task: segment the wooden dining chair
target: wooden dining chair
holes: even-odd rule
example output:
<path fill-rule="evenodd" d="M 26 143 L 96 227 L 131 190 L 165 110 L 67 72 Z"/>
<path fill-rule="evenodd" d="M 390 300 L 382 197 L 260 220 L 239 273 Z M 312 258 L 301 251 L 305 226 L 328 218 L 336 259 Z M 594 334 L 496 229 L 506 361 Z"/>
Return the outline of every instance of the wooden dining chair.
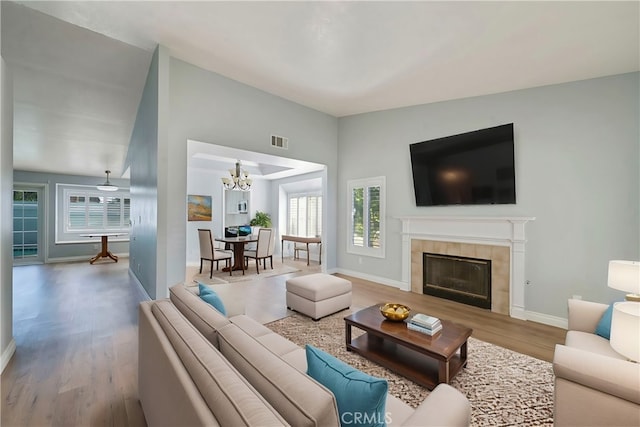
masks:
<path fill-rule="evenodd" d="M 213 270 L 213 263 L 216 262 L 216 270 L 218 270 L 220 260 L 225 260 L 226 267 L 230 267 L 231 254 L 228 252 L 220 250 L 216 250 L 213 244 L 213 238 L 212 240 L 211 230 L 207 229 L 198 229 L 198 233 L 200 248 L 200 274 L 202 273 L 203 265 L 203 261 L 210 261 L 211 265 L 210 278 L 212 278 Z"/>
<path fill-rule="evenodd" d="M 259 274 L 259 261 L 262 260 L 264 261 L 264 268 L 266 268 L 266 258 L 269 258 L 269 251 L 271 243 L 271 237 L 273 230 L 270 228 L 260 228 L 258 232 L 258 240 L 256 250 L 248 250 L 244 251 L 245 265 L 248 264 L 248 259 L 252 258 L 256 260 L 256 266 L 257 274 Z M 271 265 L 272 269 L 273 267 L 272 263 Z"/>

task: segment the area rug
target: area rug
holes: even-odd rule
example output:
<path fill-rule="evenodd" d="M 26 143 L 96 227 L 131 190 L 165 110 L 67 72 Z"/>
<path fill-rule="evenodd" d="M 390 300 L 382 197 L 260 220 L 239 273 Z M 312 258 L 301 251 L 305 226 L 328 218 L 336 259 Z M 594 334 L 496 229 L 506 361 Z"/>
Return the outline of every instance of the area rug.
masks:
<path fill-rule="evenodd" d="M 300 271 L 298 268 L 274 262 L 274 269 L 268 268 L 264 271 L 261 265 L 260 270 L 260 274 L 256 274 L 255 264 L 250 264 L 249 270 L 245 270 L 245 274 L 243 276 L 242 271 L 234 271 L 231 277 L 228 272 L 216 271 L 214 270 L 213 278 L 209 279 L 209 271 L 205 270 L 202 274 L 195 274 L 193 277 L 193 281 L 205 284 L 211 284 L 232 283 L 260 279 Z M 270 266 L 268 262 L 266 266 Z"/>
<path fill-rule="evenodd" d="M 469 399 L 472 409 L 472 426 L 553 426 L 553 371 L 550 363 L 472 338 L 468 342 L 468 355 L 467 366 L 453 380 L 451 385 L 460 391 Z M 343 311 L 315 322 L 305 316 L 295 313 L 288 317 L 270 323 L 266 326 L 297 344 L 301 346 L 309 343 L 337 357 L 354 367 L 371 375 L 387 379 L 390 393 L 414 407 L 420 404 L 429 394 L 428 390 L 354 353 L 346 351 L 344 333 L 344 317 L 351 312 Z M 353 327 L 353 337 L 358 336 L 362 332 Z"/>

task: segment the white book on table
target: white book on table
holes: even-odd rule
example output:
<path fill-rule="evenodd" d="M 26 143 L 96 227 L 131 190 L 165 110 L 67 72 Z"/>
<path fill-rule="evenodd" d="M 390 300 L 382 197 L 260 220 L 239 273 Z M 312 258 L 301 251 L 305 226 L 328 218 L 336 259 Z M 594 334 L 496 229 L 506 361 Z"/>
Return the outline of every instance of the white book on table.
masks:
<path fill-rule="evenodd" d="M 442 328 L 441 324 L 437 326 L 432 329 L 426 328 L 412 323 L 408 323 L 407 326 L 408 329 L 422 333 L 427 335 L 432 336 L 439 332 Z"/>
<path fill-rule="evenodd" d="M 442 323 L 438 318 L 419 313 L 410 318 L 410 322 L 415 324 L 429 328 L 432 328 Z"/>

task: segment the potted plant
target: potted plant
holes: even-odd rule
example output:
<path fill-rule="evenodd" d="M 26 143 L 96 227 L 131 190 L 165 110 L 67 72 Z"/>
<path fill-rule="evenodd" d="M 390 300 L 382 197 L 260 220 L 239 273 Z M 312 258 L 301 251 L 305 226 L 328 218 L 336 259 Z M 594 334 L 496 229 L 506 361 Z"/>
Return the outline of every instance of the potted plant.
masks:
<path fill-rule="evenodd" d="M 258 211 L 256 211 L 255 216 L 250 222 L 249 224 L 253 227 L 270 228 L 272 224 L 270 214 L 264 212 Z"/>

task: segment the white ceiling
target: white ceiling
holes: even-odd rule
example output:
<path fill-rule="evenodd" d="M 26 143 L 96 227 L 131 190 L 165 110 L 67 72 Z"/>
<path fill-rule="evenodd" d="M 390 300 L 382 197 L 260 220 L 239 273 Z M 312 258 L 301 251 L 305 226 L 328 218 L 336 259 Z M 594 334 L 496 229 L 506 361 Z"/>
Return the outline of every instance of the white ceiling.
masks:
<path fill-rule="evenodd" d="M 158 43 L 167 47 L 173 56 L 301 104 L 338 116 L 494 93 L 623 73 L 639 70 L 639 2 L 458 2 L 454 1 L 392 2 L 215 2 L 211 1 L 123 2 L 64 1 L 22 2 L 27 8 L 2 1 L 2 54 L 12 67 L 17 63 L 16 82 L 15 167 L 20 169 L 57 168 L 63 152 L 66 172 L 100 176 L 106 166 L 117 171 L 122 165 L 151 52 Z M 74 27 L 34 12 L 34 9 L 78 26 Z"/>

